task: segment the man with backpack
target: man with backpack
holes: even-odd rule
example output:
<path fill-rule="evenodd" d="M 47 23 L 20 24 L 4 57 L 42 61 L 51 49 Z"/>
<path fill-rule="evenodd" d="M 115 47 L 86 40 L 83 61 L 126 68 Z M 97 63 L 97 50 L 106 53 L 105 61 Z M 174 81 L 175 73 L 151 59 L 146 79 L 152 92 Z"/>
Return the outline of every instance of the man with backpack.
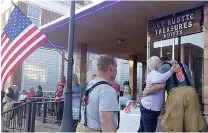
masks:
<path fill-rule="evenodd" d="M 189 70 L 187 66 L 179 62 L 174 62 L 175 66 L 176 64 L 180 66 L 182 70 L 182 72 L 174 73 L 166 82 L 165 90 L 167 90 L 168 94 L 168 98 L 167 98 L 163 116 L 161 123 L 161 127 L 164 132 L 201 132 L 205 130 L 206 128 L 206 121 L 202 114 L 200 110 L 200 106 L 197 94 L 191 79 L 191 75 Z M 172 65 L 167 57 L 161 57 L 161 67 L 157 70 L 161 73 L 164 73 L 170 70 L 170 69 Z M 148 95 L 159 91 L 164 88 L 159 88 L 158 84 L 153 86 L 153 87 L 149 89 L 144 91 L 144 95 Z"/>
<path fill-rule="evenodd" d="M 115 90 L 111 85 L 115 79 L 115 78 L 117 74 L 117 65 L 116 60 L 112 57 L 107 55 L 103 55 L 98 58 L 97 64 L 98 74 L 97 72 L 97 77 L 92 80 L 88 83 L 85 92 L 84 96 L 85 94 L 81 108 L 81 121 L 78 123 L 77 127 L 76 132 L 116 132 L 116 128 L 118 128 L 119 122 L 118 114 L 119 110 L 119 102 L 118 104 L 117 94 Z"/>

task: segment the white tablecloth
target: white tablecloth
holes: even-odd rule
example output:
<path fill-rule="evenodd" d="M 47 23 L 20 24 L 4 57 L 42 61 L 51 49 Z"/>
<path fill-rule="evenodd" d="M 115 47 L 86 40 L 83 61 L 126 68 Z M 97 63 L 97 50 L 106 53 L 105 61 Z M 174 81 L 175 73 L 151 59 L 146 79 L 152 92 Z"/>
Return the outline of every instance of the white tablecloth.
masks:
<path fill-rule="evenodd" d="M 126 113 L 124 113 L 126 112 L 122 110 L 121 112 L 120 110 L 120 129 L 119 127 L 118 132 L 137 132 L 138 128 L 139 128 L 140 120 L 140 113 L 139 108 L 135 108 L 137 109 L 132 109 L 130 114 Z"/>

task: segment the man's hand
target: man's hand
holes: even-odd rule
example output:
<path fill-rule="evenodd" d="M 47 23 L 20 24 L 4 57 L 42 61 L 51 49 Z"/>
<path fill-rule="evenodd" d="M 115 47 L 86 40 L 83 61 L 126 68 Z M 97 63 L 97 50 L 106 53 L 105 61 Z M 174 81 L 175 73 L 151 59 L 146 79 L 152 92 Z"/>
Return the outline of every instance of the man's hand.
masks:
<path fill-rule="evenodd" d="M 172 73 L 177 72 L 181 72 L 183 70 L 179 67 L 174 65 L 175 66 L 172 66 L 170 70 Z"/>
<path fill-rule="evenodd" d="M 56 96 L 55 101 L 57 101 L 62 98 L 59 97 L 57 97 Z"/>
<path fill-rule="evenodd" d="M 77 95 L 76 94 L 72 94 L 72 97 L 76 97 Z"/>
<path fill-rule="evenodd" d="M 143 97 L 147 96 L 148 94 L 148 93 L 147 89 L 144 89 L 143 93 Z"/>
<path fill-rule="evenodd" d="M 143 93 L 143 97 L 148 96 L 148 95 L 156 93 L 165 88 L 166 84 L 166 82 L 158 84 L 156 84 L 152 86 L 152 87 L 148 89 L 144 89 Z"/>
<path fill-rule="evenodd" d="M 174 65 L 178 64 L 176 60 L 172 60 L 169 62 L 173 65 Z"/>

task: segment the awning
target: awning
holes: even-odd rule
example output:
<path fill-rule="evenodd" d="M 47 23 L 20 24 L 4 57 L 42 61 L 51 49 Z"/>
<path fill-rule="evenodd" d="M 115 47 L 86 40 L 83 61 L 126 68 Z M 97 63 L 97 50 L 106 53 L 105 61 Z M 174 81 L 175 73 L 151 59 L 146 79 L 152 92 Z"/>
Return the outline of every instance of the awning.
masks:
<path fill-rule="evenodd" d="M 205 2 L 195 1 L 132 1 L 103 1 L 105 2 L 94 3 L 94 5 L 89 5 L 79 10 L 76 15 L 75 34 L 75 48 L 77 43 L 84 43 L 88 45 L 88 51 L 91 52 L 110 54 L 119 57 L 128 59 L 129 55 L 138 55 L 138 61 L 142 62 L 146 60 L 146 56 L 147 34 L 147 21 L 156 17 L 161 17 L 172 13 L 177 12 L 198 6 L 200 6 Z M 65 16 L 65 17 L 59 19 L 46 25 L 41 27 L 41 30 L 47 35 L 49 39 L 53 44 L 67 47 L 68 41 L 69 17 Z M 125 40 L 119 45 L 116 40 L 120 38 Z"/>

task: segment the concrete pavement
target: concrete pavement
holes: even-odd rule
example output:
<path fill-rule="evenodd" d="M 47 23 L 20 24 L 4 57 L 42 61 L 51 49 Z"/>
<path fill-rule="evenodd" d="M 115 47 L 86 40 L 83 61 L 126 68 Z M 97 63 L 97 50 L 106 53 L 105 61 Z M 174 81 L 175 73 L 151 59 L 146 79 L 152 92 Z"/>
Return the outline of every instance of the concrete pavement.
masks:
<path fill-rule="evenodd" d="M 140 113 L 139 108 L 135 109 L 132 109 L 131 113 L 129 114 L 128 114 L 123 111 L 121 111 L 120 125 L 120 129 L 119 127 L 118 132 L 137 132 L 137 131 L 139 127 L 140 121 L 139 122 L 140 118 Z M 41 121 L 37 120 L 36 119 L 35 132 L 58 132 L 59 128 L 59 126 L 58 125 L 53 123 L 54 122 L 42 123 Z M 161 132 L 159 124 L 161 119 L 161 116 L 158 121 L 157 132 Z M 207 122 L 208 121 L 208 117 L 206 117 Z"/>
<path fill-rule="evenodd" d="M 41 121 L 37 120 L 36 119 L 35 128 L 35 132 L 58 132 L 59 131 L 59 127 L 58 124 L 52 123 L 42 123 Z"/>

